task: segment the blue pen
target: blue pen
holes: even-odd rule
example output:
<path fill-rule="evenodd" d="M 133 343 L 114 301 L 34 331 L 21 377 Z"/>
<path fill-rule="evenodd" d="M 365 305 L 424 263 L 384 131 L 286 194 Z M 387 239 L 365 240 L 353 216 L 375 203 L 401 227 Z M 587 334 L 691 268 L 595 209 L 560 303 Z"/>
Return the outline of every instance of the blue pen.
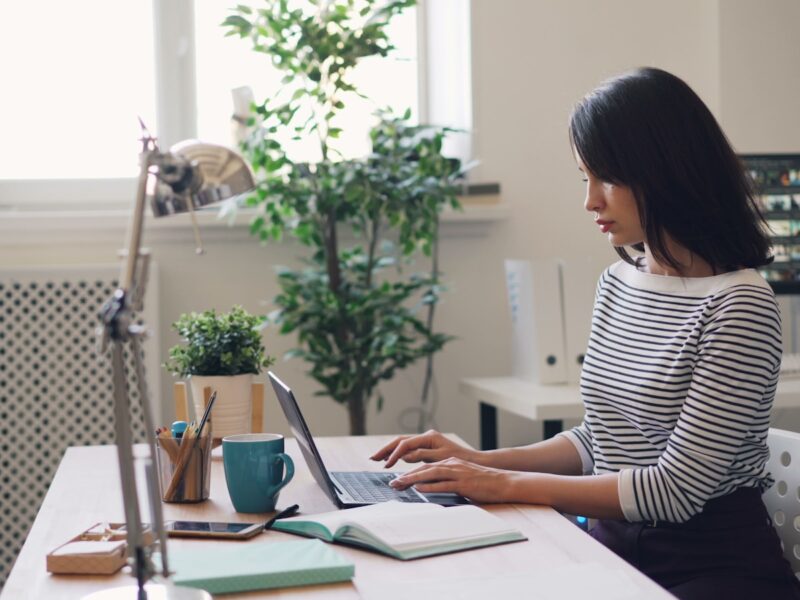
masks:
<path fill-rule="evenodd" d="M 177 439 L 181 439 L 188 425 L 185 421 L 174 421 L 171 427 L 171 432 L 173 437 Z"/>

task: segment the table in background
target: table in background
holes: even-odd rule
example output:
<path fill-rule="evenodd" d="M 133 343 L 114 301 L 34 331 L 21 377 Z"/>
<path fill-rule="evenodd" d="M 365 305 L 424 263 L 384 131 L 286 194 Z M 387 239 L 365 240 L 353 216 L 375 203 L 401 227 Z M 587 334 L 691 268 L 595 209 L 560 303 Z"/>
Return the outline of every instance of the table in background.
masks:
<path fill-rule="evenodd" d="M 605 572 L 621 574 L 641 592 L 639 598 L 672 598 L 666 592 L 549 507 L 506 504 L 485 507 L 525 534 L 529 541 L 497 546 L 405 562 L 362 550 L 336 545 L 336 550 L 356 564 L 354 582 L 243 593 L 234 597 L 327 598 L 363 598 L 376 589 L 414 589 L 413 597 L 419 599 L 445 586 L 455 594 L 470 592 L 469 586 L 490 579 L 515 581 L 525 573 L 560 572 L 570 567 L 593 567 Z M 46 573 L 45 557 L 48 552 L 97 522 L 124 520 L 115 446 L 69 447 L 64 457 L 1 595 L 3 600 L 32 599 L 76 599 L 100 589 L 134 584 L 127 568 L 113 576 L 57 576 Z M 268 518 L 267 514 L 255 516 L 235 513 L 227 493 L 221 456 L 212 458 L 211 498 L 200 504 L 164 504 L 166 519 L 230 521 L 250 522 Z M 362 437 L 321 438 L 317 440 L 321 452 L 331 470 L 380 469 L 380 465 L 367 459 L 372 452 L 390 439 L 388 435 Z M 305 514 L 329 511 L 334 508 L 314 481 L 302 458 L 295 440 L 287 439 L 286 449 L 296 463 L 294 480 L 281 492 L 278 509 L 297 502 Z M 246 541 L 170 539 L 168 549 L 251 543 Z M 255 538 L 260 541 L 279 541 L 299 538 L 280 532 L 272 531 Z M 528 597 L 531 589 L 519 587 L 519 597 Z M 137 445 L 137 455 L 147 448 Z"/>
<path fill-rule="evenodd" d="M 582 419 L 584 411 L 578 384 L 539 384 L 513 377 L 494 377 L 461 379 L 459 391 L 479 403 L 480 437 L 481 449 L 485 450 L 498 448 L 497 417 L 497 408 L 536 421 L 543 421 L 544 431 L 543 439 L 547 439 L 562 431 L 564 419 Z M 778 382 L 773 408 L 787 408 L 800 406 L 800 378 L 784 378 Z"/>

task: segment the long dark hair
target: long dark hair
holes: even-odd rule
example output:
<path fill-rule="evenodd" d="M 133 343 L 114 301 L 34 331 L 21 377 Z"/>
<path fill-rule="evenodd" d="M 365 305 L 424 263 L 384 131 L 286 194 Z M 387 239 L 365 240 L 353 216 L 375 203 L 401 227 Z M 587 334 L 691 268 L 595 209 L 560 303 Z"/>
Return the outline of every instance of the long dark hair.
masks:
<path fill-rule="evenodd" d="M 655 259 L 678 269 L 682 266 L 668 250 L 665 235 L 711 265 L 715 273 L 768 264 L 772 261 L 764 217 L 754 198 L 753 186 L 741 163 L 711 112 L 693 90 L 678 77 L 657 68 L 640 68 L 607 81 L 586 96 L 572 111 L 569 128 L 571 145 L 591 174 L 603 181 L 630 187 L 635 197 L 646 241 Z M 614 248 L 625 261 L 634 264 L 626 248 Z M 635 244 L 634 249 L 644 251 L 643 244 Z"/>

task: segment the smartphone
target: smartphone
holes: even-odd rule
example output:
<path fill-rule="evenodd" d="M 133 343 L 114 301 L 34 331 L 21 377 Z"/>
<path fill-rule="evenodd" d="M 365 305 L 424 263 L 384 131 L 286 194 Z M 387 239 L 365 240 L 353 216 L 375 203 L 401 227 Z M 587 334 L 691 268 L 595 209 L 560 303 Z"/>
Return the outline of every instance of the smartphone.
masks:
<path fill-rule="evenodd" d="M 165 522 L 165 532 L 172 537 L 193 537 L 239 539 L 247 539 L 256 535 L 263 530 L 263 523 L 210 522 L 200 521 L 188 521 L 177 520 Z"/>

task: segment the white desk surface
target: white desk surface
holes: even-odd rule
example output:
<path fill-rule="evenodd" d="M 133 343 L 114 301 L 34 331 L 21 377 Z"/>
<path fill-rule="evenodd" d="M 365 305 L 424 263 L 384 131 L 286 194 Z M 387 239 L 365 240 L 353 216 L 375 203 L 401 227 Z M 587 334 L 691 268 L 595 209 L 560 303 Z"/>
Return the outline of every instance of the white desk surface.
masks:
<path fill-rule="evenodd" d="M 490 511 L 512 524 L 528 537 L 527 541 L 405 562 L 337 544 L 335 550 L 356 563 L 355 577 L 353 582 L 244 593 L 229 597 L 380 599 L 391 598 L 485 600 L 490 590 L 508 599 L 520 598 L 573 599 L 631 600 L 673 597 L 549 507 L 505 504 L 485 506 Z M 45 554 L 96 522 L 124 520 L 115 446 L 69 447 L 0 597 L 4 600 L 33 599 L 77 599 L 89 593 L 111 587 L 133 585 L 133 580 L 127 568 L 113 576 L 54 576 L 45 571 Z M 266 520 L 269 515 L 247 515 L 235 513 L 228 496 L 221 457 L 212 458 L 211 499 L 195 505 L 164 504 L 166 519 L 238 521 Z M 367 456 L 391 438 L 387 436 L 321 438 L 316 441 L 331 470 L 354 469 L 380 470 L 380 464 L 369 461 Z M 333 507 L 311 477 L 294 440 L 289 438 L 286 449 L 296 463 L 296 474 L 292 482 L 280 493 L 279 509 L 297 502 L 305 514 L 330 511 Z M 249 542 L 170 539 L 168 549 Z M 263 542 L 299 539 L 288 534 L 272 531 L 254 538 Z"/>
<path fill-rule="evenodd" d="M 513 377 L 465 378 L 460 383 L 460 392 L 473 399 L 533 420 L 541 420 L 582 419 L 584 412 L 578 384 L 539 384 Z M 777 408 L 800 407 L 800 378 L 779 380 L 773 407 Z"/>

